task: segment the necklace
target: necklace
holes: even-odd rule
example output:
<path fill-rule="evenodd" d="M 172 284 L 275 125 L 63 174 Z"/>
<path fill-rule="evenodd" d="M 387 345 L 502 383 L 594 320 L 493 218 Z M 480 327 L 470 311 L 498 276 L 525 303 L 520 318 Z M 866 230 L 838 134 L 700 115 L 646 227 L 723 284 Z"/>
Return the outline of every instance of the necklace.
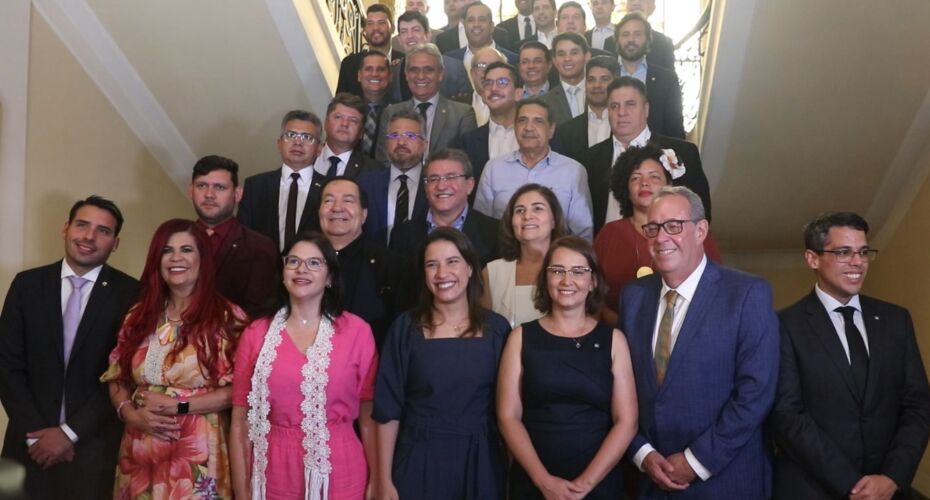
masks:
<path fill-rule="evenodd" d="M 456 335 L 460 335 L 462 328 L 468 324 L 469 320 L 467 318 L 452 327 Z M 438 323 L 434 323 L 430 325 L 433 330 L 447 323 L 445 320 Z"/>
<path fill-rule="evenodd" d="M 164 319 L 166 323 L 174 324 L 178 324 L 179 325 L 183 323 L 183 318 L 173 319 L 170 318 L 168 314 L 168 301 L 166 300 L 165 304 L 164 315 Z"/>

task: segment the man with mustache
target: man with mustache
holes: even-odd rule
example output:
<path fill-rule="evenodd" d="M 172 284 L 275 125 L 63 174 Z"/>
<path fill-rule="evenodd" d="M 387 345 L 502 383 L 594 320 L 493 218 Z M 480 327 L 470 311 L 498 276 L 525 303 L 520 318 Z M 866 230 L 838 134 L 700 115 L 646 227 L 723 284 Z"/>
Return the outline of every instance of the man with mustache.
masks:
<path fill-rule="evenodd" d="M 593 239 L 591 211 L 591 200 L 586 172 L 579 163 L 550 149 L 549 142 L 555 132 L 555 124 L 551 122 L 549 105 L 541 98 L 527 98 L 516 104 L 515 134 L 519 149 L 490 160 L 482 173 L 473 208 L 493 218 L 501 218 L 512 195 L 520 187 L 528 183 L 538 183 L 551 189 L 559 200 L 569 230 L 572 234 L 589 240 Z"/>
<path fill-rule="evenodd" d="M 391 35 L 394 30 L 394 17 L 392 9 L 387 5 L 376 3 L 369 6 L 366 11 L 366 15 L 363 21 L 363 37 L 367 43 L 369 51 L 377 51 L 386 55 L 393 65 L 399 63 L 404 57 L 404 53 L 392 50 L 391 41 Z M 341 62 L 336 92 L 348 92 L 362 97 L 362 90 L 358 81 L 357 77 L 364 51 L 347 55 Z"/>
<path fill-rule="evenodd" d="M 650 106 L 649 125 L 654 132 L 662 135 L 684 139 L 685 135 L 683 124 L 681 91 L 677 76 L 674 72 L 658 65 L 649 63 L 646 58 L 652 39 L 652 28 L 640 13 L 631 13 L 622 18 L 615 29 L 621 76 L 631 76 L 645 83 Z"/>
<path fill-rule="evenodd" d="M 216 267 L 216 286 L 222 295 L 242 308 L 251 317 L 256 317 L 273 296 L 275 288 L 274 276 L 278 266 L 278 251 L 273 241 L 268 237 L 240 224 L 234 215 L 237 204 L 242 198 L 243 189 L 238 182 L 238 164 L 231 159 L 215 155 L 200 158 L 194 166 L 189 191 L 198 218 L 196 223 L 203 228 L 208 236 L 209 249 L 213 254 Z"/>
<path fill-rule="evenodd" d="M 64 259 L 52 264 L 20 272 L 10 285 L 0 317 L 0 399 L 9 418 L 3 443 L 2 457 L 24 464 L 26 470 L 25 491 L 30 499 L 97 499 L 112 498 L 119 442 L 122 434 L 122 424 L 99 377 L 105 371 L 124 315 L 135 297 L 138 281 L 105 263 L 118 246 L 123 217 L 115 203 L 95 195 L 74 203 L 61 233 L 64 240 Z"/>
<path fill-rule="evenodd" d="M 649 52 L 647 56 L 647 61 L 651 64 L 656 64 L 675 73 L 675 66 L 674 43 L 670 37 L 656 30 L 652 30 L 652 34 Z M 627 0 L 626 5 L 626 9 L 628 13 L 638 13 L 648 20 L 656 10 L 656 4 L 655 0 Z M 609 39 L 607 43 L 612 42 Z"/>

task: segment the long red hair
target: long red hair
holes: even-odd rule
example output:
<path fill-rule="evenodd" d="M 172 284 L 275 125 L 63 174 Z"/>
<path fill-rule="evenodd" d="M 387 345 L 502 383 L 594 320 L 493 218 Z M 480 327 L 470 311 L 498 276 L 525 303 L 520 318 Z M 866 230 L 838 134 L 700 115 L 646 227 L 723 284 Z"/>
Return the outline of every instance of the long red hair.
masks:
<path fill-rule="evenodd" d="M 237 317 L 232 305 L 215 288 L 215 266 L 212 254 L 208 246 L 206 233 L 192 221 L 183 219 L 171 219 L 160 225 L 153 235 L 148 251 L 145 266 L 141 277 L 138 301 L 128 314 L 123 325 L 123 341 L 119 348 L 119 362 L 122 382 L 131 382 L 132 358 L 141 343 L 147 339 L 156 329 L 163 317 L 170 290 L 161 275 L 161 263 L 164 249 L 172 235 L 185 232 L 193 236 L 200 258 L 199 275 L 188 306 L 181 316 L 183 322 L 176 342 L 169 356 L 170 360 L 189 344 L 195 347 L 201 372 L 207 380 L 216 381 L 223 375 L 216 367 L 222 340 L 227 340 L 225 356 L 231 360 L 233 356 L 235 341 L 242 329 L 243 319 Z"/>

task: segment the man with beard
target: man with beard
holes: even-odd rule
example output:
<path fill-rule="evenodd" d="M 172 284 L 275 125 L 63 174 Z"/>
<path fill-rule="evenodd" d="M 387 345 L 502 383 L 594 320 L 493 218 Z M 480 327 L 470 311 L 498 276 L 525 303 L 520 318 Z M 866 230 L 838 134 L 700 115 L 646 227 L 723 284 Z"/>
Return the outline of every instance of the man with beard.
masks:
<path fill-rule="evenodd" d="M 649 63 L 646 58 L 652 38 L 651 26 L 640 13 L 631 13 L 623 17 L 615 30 L 619 57 L 621 76 L 631 76 L 645 83 L 650 107 L 649 125 L 653 132 L 663 135 L 682 139 L 686 138 L 683 124 L 681 91 L 677 76 L 674 72 L 658 65 Z"/>
<path fill-rule="evenodd" d="M 493 218 L 501 218 L 514 192 L 524 184 L 535 183 L 548 187 L 557 197 L 564 213 L 567 227 L 572 234 L 589 240 L 593 239 L 591 212 L 591 201 L 586 172 L 579 163 L 551 150 L 549 142 L 555 132 L 555 124 L 551 122 L 549 106 L 540 97 L 522 100 L 516 105 L 515 134 L 519 149 L 489 161 L 482 174 L 473 208 Z"/>
<path fill-rule="evenodd" d="M 607 88 L 616 77 L 619 70 L 619 66 L 614 58 L 609 56 L 597 56 L 590 59 L 586 65 L 585 91 L 587 99 L 587 112 L 572 119 L 557 128 L 555 138 L 553 142 L 557 151 L 581 163 L 588 148 L 610 137 L 610 125 L 607 113 Z"/>
<path fill-rule="evenodd" d="M 509 49 L 514 52 L 519 52 L 522 42 L 532 39 L 536 32 L 535 21 L 532 16 L 533 12 L 533 0 L 516 0 L 514 4 L 519 14 L 502 22 L 497 26 L 507 32 L 510 43 Z"/>
<path fill-rule="evenodd" d="M 138 281 L 105 263 L 118 246 L 123 217 L 115 203 L 98 196 L 92 196 L 74 203 L 61 233 L 64 240 L 64 258 L 52 264 L 20 272 L 10 285 L 0 317 L 0 399 L 9 418 L 3 443 L 2 457 L 24 464 L 26 470 L 25 491 L 30 499 L 112 499 L 117 456 L 122 425 L 99 377 L 106 369 L 123 317 L 136 295 Z"/>
<path fill-rule="evenodd" d="M 543 98 L 547 103 L 552 111 L 552 117 L 554 125 L 560 125 L 579 115 L 583 115 L 585 111 L 585 65 L 590 56 L 587 44 L 583 36 L 576 33 L 561 33 L 553 39 L 553 57 L 554 65 L 559 75 L 559 85 L 554 85 Z"/>
<path fill-rule="evenodd" d="M 369 51 L 377 51 L 386 55 L 393 65 L 404 58 L 404 53 L 397 51 L 393 51 L 391 45 L 391 35 L 394 30 L 393 21 L 394 17 L 393 12 L 389 6 L 377 3 L 367 7 L 366 16 L 363 20 L 363 38 L 367 41 Z M 357 77 L 364 51 L 347 55 L 341 62 L 336 92 L 348 92 L 359 96 L 363 95 Z"/>
<path fill-rule="evenodd" d="M 381 114 L 387 106 L 395 102 L 389 91 L 393 81 L 391 65 L 386 55 L 376 51 L 364 51 L 362 55 L 358 75 L 358 79 L 366 108 L 365 117 L 362 130 L 360 149 L 367 157 L 374 158 L 379 138 L 378 127 Z"/>
<path fill-rule="evenodd" d="M 189 191 L 198 218 L 196 223 L 203 228 L 208 236 L 209 249 L 213 254 L 216 267 L 216 287 L 223 296 L 241 307 L 251 317 L 256 317 L 273 297 L 275 286 L 274 276 L 278 265 L 278 251 L 271 239 L 240 224 L 234 215 L 237 203 L 242 199 L 243 188 L 238 184 L 238 164 L 231 159 L 215 155 L 202 157 L 194 166 Z"/>
<path fill-rule="evenodd" d="M 400 110 L 392 116 L 385 126 L 384 148 L 387 152 L 389 168 L 365 172 L 358 177 L 358 183 L 366 195 L 369 202 L 367 218 L 364 223 L 364 232 L 367 239 L 387 246 L 393 227 L 407 220 L 425 215 L 427 205 L 422 186 L 422 161 L 425 153 L 428 149 L 428 140 L 424 134 L 425 121 L 418 112 L 411 110 Z"/>
<path fill-rule="evenodd" d="M 670 37 L 658 31 L 653 30 L 649 53 L 646 60 L 651 64 L 656 64 L 675 73 L 675 66 L 674 43 Z M 655 0 L 627 0 L 626 7 L 628 13 L 638 13 L 642 15 L 644 19 L 650 18 L 656 9 L 656 4 Z"/>

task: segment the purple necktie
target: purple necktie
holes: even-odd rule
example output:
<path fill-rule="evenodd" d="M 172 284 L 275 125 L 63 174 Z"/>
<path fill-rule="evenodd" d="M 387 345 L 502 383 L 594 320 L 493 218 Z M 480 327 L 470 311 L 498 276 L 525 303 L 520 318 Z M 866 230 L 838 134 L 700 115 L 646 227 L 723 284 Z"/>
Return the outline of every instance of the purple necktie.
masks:
<path fill-rule="evenodd" d="M 63 344 L 64 364 L 66 371 L 77 331 L 81 318 L 82 288 L 91 281 L 75 275 L 68 276 L 72 286 L 72 289 L 67 301 L 65 309 L 62 316 L 63 322 Z M 64 397 L 63 395 L 61 414 L 61 422 L 65 421 Z"/>

